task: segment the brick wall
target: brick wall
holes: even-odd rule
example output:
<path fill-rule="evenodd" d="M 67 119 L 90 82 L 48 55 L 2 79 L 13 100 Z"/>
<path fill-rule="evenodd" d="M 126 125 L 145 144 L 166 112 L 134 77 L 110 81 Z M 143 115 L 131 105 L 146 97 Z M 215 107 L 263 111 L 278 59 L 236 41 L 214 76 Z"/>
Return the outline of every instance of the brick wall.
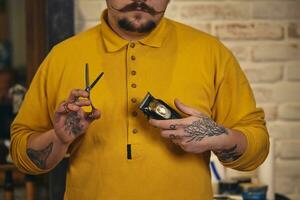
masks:
<path fill-rule="evenodd" d="M 183 22 L 201 30 L 217 36 L 234 52 L 252 85 L 258 104 L 265 109 L 270 134 L 275 140 L 275 155 L 276 191 L 287 195 L 293 199 L 300 199 L 300 79 L 300 0 L 233 0 L 229 1 L 221 0 L 172 0 L 166 15 L 170 18 Z M 79 32 L 98 23 L 101 11 L 105 6 L 105 1 L 101 0 L 76 0 L 76 30 Z"/>

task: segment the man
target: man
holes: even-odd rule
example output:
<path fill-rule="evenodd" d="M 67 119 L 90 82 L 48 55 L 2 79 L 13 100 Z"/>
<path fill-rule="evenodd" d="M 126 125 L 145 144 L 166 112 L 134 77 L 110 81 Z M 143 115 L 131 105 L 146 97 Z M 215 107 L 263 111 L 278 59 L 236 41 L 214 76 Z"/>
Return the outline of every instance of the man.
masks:
<path fill-rule="evenodd" d="M 206 34 L 162 17 L 170 1 L 166 0 L 107 0 L 107 10 L 102 14 L 101 24 L 58 45 L 52 50 L 40 67 L 31 85 L 21 110 L 12 127 L 12 143 L 11 154 L 17 166 L 24 172 L 36 174 L 49 171 L 69 152 L 70 164 L 68 169 L 65 199 L 158 199 L 212 199 L 212 191 L 210 182 L 209 163 L 210 151 L 214 152 L 225 166 L 240 170 L 253 170 L 263 162 L 268 152 L 268 135 L 265 125 L 263 110 L 256 108 L 252 92 L 246 79 L 237 62 L 230 52 L 215 38 Z M 171 105 L 176 97 L 175 106 L 184 118 L 176 120 L 148 120 L 137 108 L 148 91 Z M 89 67 L 90 80 L 94 80 L 103 71 L 104 77 L 91 89 L 84 90 L 86 63 Z"/>

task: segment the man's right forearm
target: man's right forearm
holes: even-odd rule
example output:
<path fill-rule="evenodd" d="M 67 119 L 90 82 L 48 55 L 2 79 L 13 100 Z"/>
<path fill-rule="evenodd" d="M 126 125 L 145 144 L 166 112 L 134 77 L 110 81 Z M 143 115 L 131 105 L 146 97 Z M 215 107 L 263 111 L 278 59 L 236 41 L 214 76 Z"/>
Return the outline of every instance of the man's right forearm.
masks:
<path fill-rule="evenodd" d="M 51 169 L 52 168 L 58 164 L 64 157 L 68 149 L 69 144 L 66 144 L 62 143 L 56 135 L 55 131 L 52 128 L 52 130 L 39 134 L 34 134 L 29 137 L 26 149 L 26 152 L 31 161 L 39 168 L 45 170 Z"/>
<path fill-rule="evenodd" d="M 36 127 L 31 127 L 28 129 L 27 125 L 22 124 L 18 125 L 14 124 L 12 136 L 12 156 L 16 164 L 22 170 L 26 172 L 41 173 L 48 171 L 57 165 L 65 156 L 69 146 L 75 139 L 86 133 L 89 126 L 92 122 L 100 118 L 100 111 L 93 107 L 92 112 L 85 112 L 81 107 L 91 106 L 90 100 L 88 99 L 89 93 L 84 90 L 79 89 L 75 89 L 71 91 L 68 99 L 61 102 L 54 114 L 53 122 L 53 129 L 43 133 L 37 133 Z M 27 138 L 28 134 L 30 138 Z M 30 160 L 33 162 L 28 162 Z"/>

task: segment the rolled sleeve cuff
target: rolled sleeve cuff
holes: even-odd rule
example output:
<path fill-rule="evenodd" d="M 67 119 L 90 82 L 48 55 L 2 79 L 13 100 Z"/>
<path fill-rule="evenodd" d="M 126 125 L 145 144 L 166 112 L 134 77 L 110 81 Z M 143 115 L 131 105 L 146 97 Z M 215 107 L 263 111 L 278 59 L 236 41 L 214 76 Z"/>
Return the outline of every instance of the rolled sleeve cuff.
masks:
<path fill-rule="evenodd" d="M 17 141 L 13 144 L 11 145 L 17 145 L 17 147 L 15 151 L 11 151 L 11 155 L 15 158 L 14 160 L 17 167 L 21 172 L 34 175 L 39 174 L 45 173 L 49 171 L 50 170 L 46 170 L 38 168 L 31 160 L 27 154 L 27 148 L 28 138 L 35 133 L 29 133 L 17 139 Z"/>
<path fill-rule="evenodd" d="M 259 149 L 255 136 L 251 130 L 250 132 L 248 128 L 240 127 L 236 127 L 232 129 L 242 132 L 241 133 L 245 135 L 247 142 L 247 146 L 245 151 L 238 159 L 231 162 L 220 162 L 226 167 L 242 171 L 250 171 L 256 169 L 266 158 L 268 153 L 269 143 L 268 146 L 264 149 L 268 149 L 263 151 L 264 150 Z M 259 140 L 261 139 L 260 137 Z"/>

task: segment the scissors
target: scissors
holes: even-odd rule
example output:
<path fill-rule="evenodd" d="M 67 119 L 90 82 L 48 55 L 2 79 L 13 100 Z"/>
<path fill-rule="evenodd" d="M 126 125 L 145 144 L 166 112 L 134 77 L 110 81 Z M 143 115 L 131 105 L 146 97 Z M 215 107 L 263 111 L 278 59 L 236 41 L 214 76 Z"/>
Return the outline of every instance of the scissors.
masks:
<path fill-rule="evenodd" d="M 91 103 L 92 110 L 91 113 L 96 109 L 92 103 L 90 96 L 90 92 L 92 89 L 94 87 L 104 74 L 104 72 L 101 72 L 94 81 L 93 81 L 91 85 L 89 83 L 89 67 L 88 62 L 85 66 L 85 82 L 86 88 L 85 86 L 85 91 L 89 93 L 88 99 Z"/>

